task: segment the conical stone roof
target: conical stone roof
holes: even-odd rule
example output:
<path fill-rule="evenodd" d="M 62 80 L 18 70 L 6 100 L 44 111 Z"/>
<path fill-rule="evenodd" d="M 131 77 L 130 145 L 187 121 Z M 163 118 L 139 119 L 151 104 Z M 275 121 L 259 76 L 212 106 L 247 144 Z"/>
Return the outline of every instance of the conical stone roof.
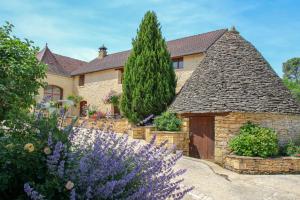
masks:
<path fill-rule="evenodd" d="M 210 113 L 233 112 L 266 112 L 275 113 L 300 114 L 300 106 L 292 96 L 288 89 L 284 86 L 281 80 L 268 63 L 253 45 L 240 36 L 236 30 L 225 32 L 207 51 L 205 57 L 186 83 L 170 107 L 170 110 L 177 113 Z"/>

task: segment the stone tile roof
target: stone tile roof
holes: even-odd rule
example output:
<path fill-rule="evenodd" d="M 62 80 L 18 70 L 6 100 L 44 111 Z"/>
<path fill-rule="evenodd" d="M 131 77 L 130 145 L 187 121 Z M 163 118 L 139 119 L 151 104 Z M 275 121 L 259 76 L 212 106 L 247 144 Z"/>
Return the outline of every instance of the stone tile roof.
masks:
<path fill-rule="evenodd" d="M 84 67 L 87 63 L 87 62 L 80 60 L 65 56 L 64 56 L 57 54 L 53 53 L 56 59 L 60 64 L 68 73 L 70 76 L 71 72 L 72 72 L 76 70 Z"/>
<path fill-rule="evenodd" d="M 72 58 L 53 53 L 51 51 L 48 47 L 46 44 L 46 47 L 39 52 L 36 56 L 38 60 L 48 65 L 48 72 L 60 75 L 66 76 L 70 76 L 72 71 L 76 70 L 84 66 L 87 62 Z"/>
<path fill-rule="evenodd" d="M 287 88 L 283 84 L 281 80 L 268 63 L 253 45 L 240 36 L 236 30 L 225 32 L 207 51 L 205 57 L 193 73 L 171 105 L 169 109 L 174 112 L 179 113 L 209 113 L 232 112 L 264 112 L 294 114 L 300 114 L 300 107 Z"/>
<path fill-rule="evenodd" d="M 169 50 L 172 57 L 176 57 L 198 53 L 204 52 L 219 38 L 226 32 L 226 29 L 218 30 L 201 34 L 196 35 L 178 39 L 167 42 L 167 46 Z M 127 51 L 119 52 L 118 53 L 110 54 L 101 59 L 96 58 L 90 62 L 84 67 L 77 70 L 70 74 L 75 75 L 92 72 L 104 70 L 116 68 L 123 67 L 130 53 L 130 50 Z"/>

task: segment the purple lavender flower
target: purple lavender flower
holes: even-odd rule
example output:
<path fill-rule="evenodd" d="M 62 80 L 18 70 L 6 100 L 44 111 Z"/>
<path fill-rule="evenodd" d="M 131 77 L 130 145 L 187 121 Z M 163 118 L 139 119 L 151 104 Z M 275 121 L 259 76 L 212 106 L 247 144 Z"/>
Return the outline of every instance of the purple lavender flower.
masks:
<path fill-rule="evenodd" d="M 76 140 L 78 136 L 80 139 L 79 143 L 73 151 L 68 153 L 69 162 L 73 163 L 74 168 L 68 170 L 67 176 L 70 180 L 75 181 L 76 195 L 76 199 L 104 199 L 108 198 L 117 199 L 166 199 L 170 198 L 177 199 L 182 199 L 184 195 L 193 188 L 183 188 L 181 184 L 183 180 L 178 178 L 186 170 L 174 170 L 174 166 L 178 160 L 183 156 L 181 152 L 174 154 L 166 148 L 166 142 L 157 147 L 155 144 L 155 137 L 146 145 L 137 144 L 137 142 L 130 142 L 127 136 L 120 137 L 112 132 L 105 132 L 101 130 L 93 129 L 75 129 L 73 133 L 72 140 Z M 92 143 L 86 142 L 95 137 Z"/>
<path fill-rule="evenodd" d="M 62 156 L 63 156 L 62 153 L 63 155 L 64 145 L 61 143 L 63 142 L 57 142 L 56 144 L 52 155 L 47 156 L 47 162 L 48 168 L 51 174 L 56 174 L 57 172 L 59 161 Z"/>
<path fill-rule="evenodd" d="M 52 138 L 52 132 L 49 132 L 48 137 L 48 142 L 47 140 L 48 146 L 52 146 L 53 143 Z"/>
<path fill-rule="evenodd" d="M 40 194 L 32 188 L 30 186 L 28 183 L 25 183 L 24 186 L 24 190 L 28 197 L 33 200 L 43 200 L 44 198 L 44 196 Z"/>
<path fill-rule="evenodd" d="M 61 161 L 60 162 L 58 168 L 58 176 L 61 178 L 63 178 L 64 174 L 65 166 L 64 168 L 65 164 L 65 161 L 63 160 Z"/>
<path fill-rule="evenodd" d="M 76 193 L 75 189 L 72 189 L 70 193 L 70 200 L 76 200 Z"/>

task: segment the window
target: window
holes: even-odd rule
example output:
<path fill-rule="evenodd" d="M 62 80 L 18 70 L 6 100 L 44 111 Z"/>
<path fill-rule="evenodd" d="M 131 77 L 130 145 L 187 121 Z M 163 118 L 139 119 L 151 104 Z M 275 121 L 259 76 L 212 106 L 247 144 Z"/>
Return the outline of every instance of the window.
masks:
<path fill-rule="evenodd" d="M 44 90 L 44 97 L 48 97 L 53 101 L 55 101 L 62 100 L 63 96 L 63 91 L 60 87 L 52 85 L 48 85 Z"/>
<path fill-rule="evenodd" d="M 118 71 L 118 84 L 122 84 L 124 76 L 124 71 L 125 70 L 121 69 L 119 70 Z"/>
<path fill-rule="evenodd" d="M 178 58 L 176 59 L 175 59 L 171 62 L 173 62 L 173 68 L 176 69 L 182 69 L 183 67 L 183 58 Z"/>
<path fill-rule="evenodd" d="M 85 80 L 85 75 L 80 75 L 79 78 L 79 86 L 84 86 Z"/>

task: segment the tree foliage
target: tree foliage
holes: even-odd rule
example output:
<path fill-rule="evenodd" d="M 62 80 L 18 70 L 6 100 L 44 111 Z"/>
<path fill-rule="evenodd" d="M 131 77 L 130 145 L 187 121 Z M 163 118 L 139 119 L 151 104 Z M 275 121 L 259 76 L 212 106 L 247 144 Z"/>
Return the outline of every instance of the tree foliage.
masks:
<path fill-rule="evenodd" d="M 283 67 L 284 77 L 292 81 L 296 81 L 294 82 L 299 83 L 300 79 L 300 58 L 292 58 L 283 63 Z"/>
<path fill-rule="evenodd" d="M 285 85 L 291 92 L 295 99 L 297 99 L 300 103 L 300 58 L 292 58 L 283 63 L 282 69 L 283 67 L 284 76 L 283 81 Z"/>
<path fill-rule="evenodd" d="M 295 99 L 299 102 L 300 102 L 300 84 L 290 80 L 286 78 L 284 78 L 283 81 L 284 85 L 290 90 Z"/>
<path fill-rule="evenodd" d="M 175 95 L 176 83 L 176 76 L 171 61 L 170 54 L 169 54 L 165 40 L 162 36 L 160 25 L 154 12 L 148 11 L 145 15 L 139 27 L 136 38 L 132 42 L 133 47 L 129 57 L 125 65 L 125 69 L 123 85 L 123 92 L 121 102 L 121 108 L 123 115 L 131 121 L 135 123 L 151 114 L 159 114 L 166 109 L 173 99 Z"/>
<path fill-rule="evenodd" d="M 43 80 L 45 76 L 46 69 L 45 65 L 39 63 L 36 58 L 36 54 L 38 51 L 37 47 L 33 46 L 33 42 L 26 39 L 23 41 L 16 37 L 11 35 L 13 26 L 7 22 L 5 26 L 0 27 L 0 97 L 0 120 L 6 119 L 7 117 L 20 112 L 20 110 L 25 110 L 35 103 L 35 97 L 38 93 L 38 89 L 44 85 Z"/>

